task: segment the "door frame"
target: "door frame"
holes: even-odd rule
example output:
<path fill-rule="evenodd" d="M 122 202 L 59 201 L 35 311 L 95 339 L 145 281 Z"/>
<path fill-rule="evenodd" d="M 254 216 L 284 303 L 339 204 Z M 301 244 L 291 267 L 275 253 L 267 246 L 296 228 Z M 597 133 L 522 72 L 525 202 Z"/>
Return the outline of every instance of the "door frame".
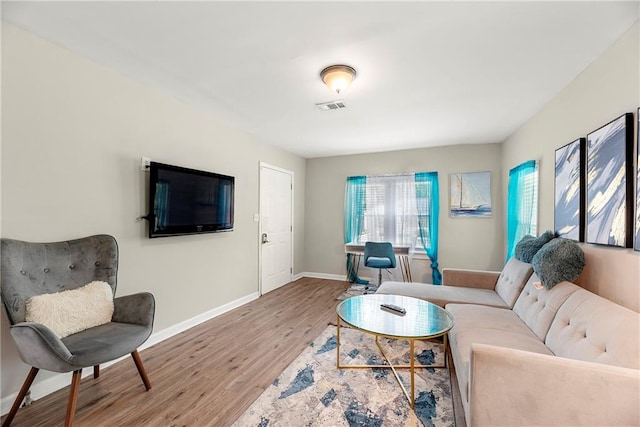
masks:
<path fill-rule="evenodd" d="M 263 295 L 262 288 L 262 267 L 263 261 L 261 237 L 263 232 L 262 229 L 262 197 L 262 169 L 266 168 L 290 175 L 291 179 L 291 189 L 290 193 L 291 207 L 291 244 L 290 251 L 291 257 L 290 261 L 291 267 L 291 278 L 293 278 L 294 263 L 295 255 L 294 256 L 295 238 L 294 213 L 295 212 L 294 203 L 295 177 L 294 172 L 259 160 L 258 181 L 258 200 L 259 224 L 257 237 L 258 247 L 258 292 L 261 297 Z"/>

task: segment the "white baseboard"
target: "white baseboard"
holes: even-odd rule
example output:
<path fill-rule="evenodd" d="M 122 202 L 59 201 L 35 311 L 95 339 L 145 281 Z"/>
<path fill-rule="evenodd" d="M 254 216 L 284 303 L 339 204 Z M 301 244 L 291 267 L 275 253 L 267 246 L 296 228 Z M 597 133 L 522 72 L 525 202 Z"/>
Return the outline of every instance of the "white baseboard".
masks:
<path fill-rule="evenodd" d="M 149 338 L 138 350 L 141 351 L 189 329 L 193 327 L 252 301 L 259 297 L 259 293 L 255 292 L 246 296 L 188 319 L 152 334 Z M 71 377 L 71 373 L 60 373 L 40 382 L 34 383 L 31 388 L 30 398 L 35 401 L 69 385 Z M 345 281 L 347 276 L 343 275 L 309 272 L 302 272 L 293 276 L 294 281 L 304 277 L 333 280 Z M 0 408 L 2 416 L 8 413 L 17 395 L 17 391 L 0 400 Z M 116 363 L 129 357 L 128 355 L 113 361 L 101 365 L 101 369 L 105 369 Z M 92 369 L 84 369 L 82 378 L 93 374 Z M 362 276 L 363 279 L 370 279 Z"/>
<path fill-rule="evenodd" d="M 323 279 L 333 280 L 346 281 L 346 276 L 344 275 L 329 274 L 323 273 L 307 272 L 303 272 L 298 275 L 297 274 L 298 278 L 305 277 Z M 359 276 L 362 279 L 369 280 L 369 281 L 373 280 L 371 277 Z"/>
<path fill-rule="evenodd" d="M 304 273 L 300 273 L 301 277 L 305 277 L 322 279 L 335 280 L 344 281 L 346 280 L 346 276 L 342 275 L 330 274 L 325 273 L 307 272 L 302 272 Z"/>
<path fill-rule="evenodd" d="M 252 301 L 259 297 L 258 291 L 246 296 L 198 315 L 174 325 L 152 334 L 149 338 L 138 350 L 141 351 L 193 327 Z M 71 380 L 71 373 L 61 373 L 40 382 L 33 384 L 30 390 L 31 392 L 30 396 L 32 400 L 37 400 L 69 385 Z M 5 415 L 9 411 L 18 393 L 17 391 L 0 400 L 1 415 Z M 100 365 L 102 370 L 116 363 L 129 357 L 128 355 L 119 359 Z M 93 374 L 93 369 L 84 369 L 82 378 Z"/>
<path fill-rule="evenodd" d="M 197 325 L 257 299 L 259 296 L 259 292 L 255 292 L 246 296 L 210 310 L 201 314 L 164 329 L 151 335 L 149 339 L 138 349 L 143 350 L 193 327 Z"/>

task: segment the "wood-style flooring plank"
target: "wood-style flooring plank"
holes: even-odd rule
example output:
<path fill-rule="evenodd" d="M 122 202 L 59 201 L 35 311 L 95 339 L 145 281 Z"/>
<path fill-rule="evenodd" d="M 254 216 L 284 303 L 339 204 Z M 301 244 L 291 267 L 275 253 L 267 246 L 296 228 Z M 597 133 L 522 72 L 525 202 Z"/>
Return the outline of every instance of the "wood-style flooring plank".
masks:
<path fill-rule="evenodd" d="M 251 302 L 190 329 L 140 352 L 141 358 L 152 386 L 152 390 L 146 391 L 132 358 L 128 357 L 108 368 L 102 370 L 98 379 L 89 376 L 81 381 L 74 426 L 81 427 L 148 426 L 153 427 L 192 426 L 196 427 L 207 426 L 223 427 L 231 425 L 280 374 L 330 323 L 335 324 L 336 297 L 344 290 L 344 281 L 303 278 L 279 288 Z M 16 427 L 63 426 L 69 388 L 66 387 L 19 410 L 12 424 Z M 457 385 L 454 381 L 454 406 L 458 427 L 464 427 L 464 417 Z"/>
<path fill-rule="evenodd" d="M 344 289 L 344 281 L 303 278 L 279 288 L 251 302 L 139 352 L 153 388 L 147 392 L 130 356 L 102 371 L 98 380 L 90 376 L 81 381 L 74 426 L 226 426 L 232 424 L 273 381 L 327 326 L 335 317 L 336 298 Z M 16 427 L 63 426 L 69 386 L 41 399 L 19 410 L 12 424 Z"/>

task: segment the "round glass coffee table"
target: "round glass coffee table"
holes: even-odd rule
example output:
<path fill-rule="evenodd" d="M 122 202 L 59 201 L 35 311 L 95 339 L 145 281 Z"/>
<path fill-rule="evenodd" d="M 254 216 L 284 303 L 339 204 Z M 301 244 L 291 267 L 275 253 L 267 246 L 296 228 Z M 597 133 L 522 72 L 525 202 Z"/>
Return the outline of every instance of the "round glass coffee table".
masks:
<path fill-rule="evenodd" d="M 444 309 L 432 303 L 416 298 L 396 295 L 376 294 L 368 294 L 349 298 L 341 302 L 336 308 L 337 316 L 337 369 L 356 369 L 387 368 L 392 370 L 412 409 L 414 409 L 415 396 L 414 373 L 416 368 L 447 368 L 447 332 L 454 326 L 454 320 L 452 315 Z M 341 322 L 363 332 L 374 335 L 377 346 L 388 365 L 340 365 L 340 334 Z M 415 364 L 414 344 L 415 340 L 425 340 L 434 338 L 444 336 L 444 363 L 438 366 L 428 365 L 419 365 Z M 411 357 L 409 365 L 393 365 L 385 353 L 379 341 L 380 337 L 409 340 Z M 399 376 L 396 369 L 410 369 L 410 375 L 411 393 L 408 393 Z M 382 304 L 392 304 L 406 309 L 406 314 L 399 314 L 381 307 Z"/>

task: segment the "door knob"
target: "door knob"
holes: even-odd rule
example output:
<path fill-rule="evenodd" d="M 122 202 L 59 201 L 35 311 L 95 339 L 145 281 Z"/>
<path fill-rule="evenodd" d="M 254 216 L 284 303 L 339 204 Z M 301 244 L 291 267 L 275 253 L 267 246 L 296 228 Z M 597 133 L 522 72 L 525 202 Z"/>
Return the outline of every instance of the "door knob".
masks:
<path fill-rule="evenodd" d="M 264 244 L 269 243 L 267 233 L 263 233 L 261 237 L 261 241 L 263 245 Z"/>

